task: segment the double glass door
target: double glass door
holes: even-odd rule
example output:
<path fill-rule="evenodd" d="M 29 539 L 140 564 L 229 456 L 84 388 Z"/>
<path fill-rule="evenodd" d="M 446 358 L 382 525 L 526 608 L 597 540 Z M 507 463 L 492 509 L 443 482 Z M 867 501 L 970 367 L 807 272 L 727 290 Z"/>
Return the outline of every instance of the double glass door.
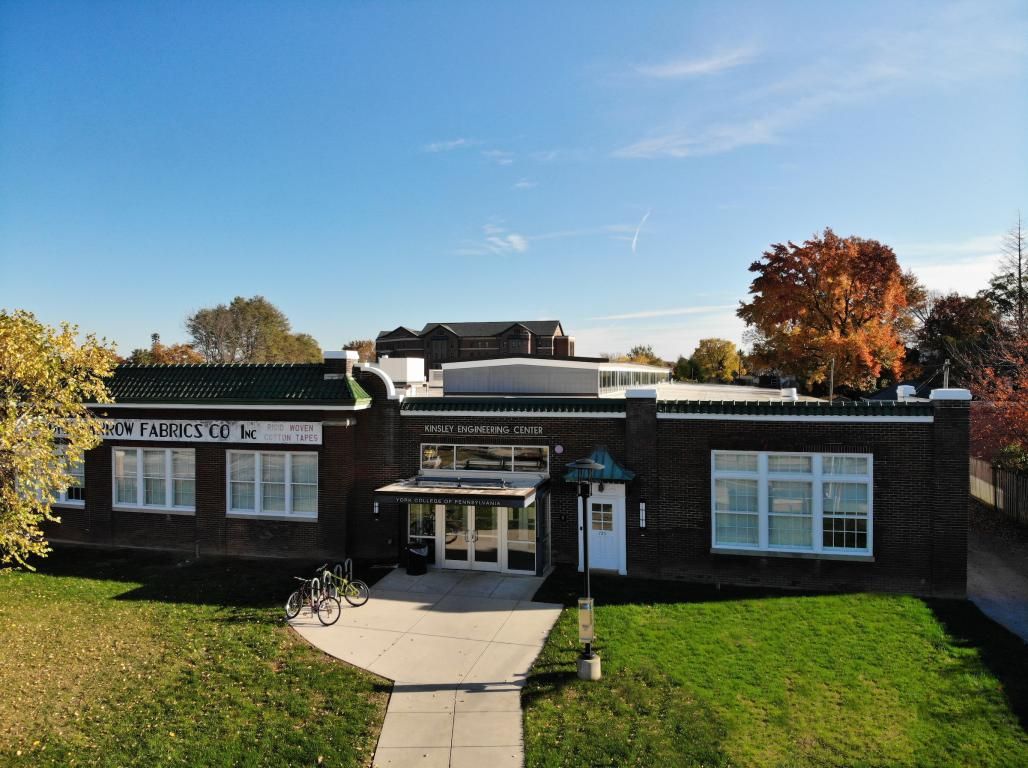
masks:
<path fill-rule="evenodd" d="M 444 511 L 443 567 L 479 570 L 500 570 L 500 508 L 493 506 L 472 506 L 447 504 Z"/>

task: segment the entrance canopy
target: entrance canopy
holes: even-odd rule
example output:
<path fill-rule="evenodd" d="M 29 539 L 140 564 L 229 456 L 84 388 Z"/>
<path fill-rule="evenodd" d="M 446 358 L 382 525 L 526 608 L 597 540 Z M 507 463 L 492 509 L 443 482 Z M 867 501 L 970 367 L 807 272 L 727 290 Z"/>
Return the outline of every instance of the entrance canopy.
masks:
<path fill-rule="evenodd" d="M 414 504 L 422 503 L 433 504 L 454 504 L 496 506 L 519 508 L 529 507 L 535 502 L 537 494 L 547 479 L 518 481 L 507 478 L 476 478 L 472 479 L 418 476 L 413 478 L 397 481 L 375 490 L 375 500 Z"/>

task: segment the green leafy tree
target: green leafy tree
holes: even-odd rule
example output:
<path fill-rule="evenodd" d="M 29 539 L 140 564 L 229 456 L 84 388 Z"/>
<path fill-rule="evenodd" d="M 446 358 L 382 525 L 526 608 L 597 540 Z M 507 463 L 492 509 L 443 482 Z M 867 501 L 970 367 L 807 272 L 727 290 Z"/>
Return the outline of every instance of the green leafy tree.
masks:
<path fill-rule="evenodd" d="M 261 295 L 250 298 L 237 297 L 228 305 L 220 304 L 214 307 L 201 309 L 186 319 L 186 327 L 192 338 L 192 344 L 209 363 L 263 363 L 316 362 L 321 359 L 320 347 L 311 335 L 292 332 L 290 324 L 284 313 Z"/>
<path fill-rule="evenodd" d="M 675 380 L 680 381 L 693 381 L 699 379 L 699 370 L 694 360 L 680 355 L 677 360 L 673 368 L 672 375 Z"/>
<path fill-rule="evenodd" d="M 60 522 L 51 509 L 59 493 L 76 482 L 68 469 L 83 462 L 84 452 L 101 444 L 102 424 L 82 403 L 89 401 L 100 403 L 111 402 L 104 381 L 111 374 L 116 358 L 114 351 L 90 334 L 79 344 L 77 327 L 64 323 L 57 329 L 42 324 L 30 312 L 0 310 L 0 565 L 28 565 L 29 556 L 45 556 L 50 550 L 40 527 L 44 521 Z"/>
<path fill-rule="evenodd" d="M 697 370 L 698 378 L 705 381 L 712 381 L 729 382 L 743 372 L 740 353 L 732 341 L 718 338 L 701 339 L 691 358 Z"/>

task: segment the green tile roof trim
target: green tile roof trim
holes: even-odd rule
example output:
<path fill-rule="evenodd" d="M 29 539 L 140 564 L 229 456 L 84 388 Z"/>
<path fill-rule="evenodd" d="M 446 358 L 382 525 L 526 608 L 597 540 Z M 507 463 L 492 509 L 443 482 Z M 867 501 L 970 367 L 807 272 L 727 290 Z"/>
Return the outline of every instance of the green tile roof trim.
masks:
<path fill-rule="evenodd" d="M 345 377 L 325 379 L 324 364 L 199 364 L 153 365 L 124 364 L 117 367 L 107 386 L 115 403 L 157 403 L 322 405 L 346 405 L 371 399 L 369 394 L 352 378 Z"/>
<path fill-rule="evenodd" d="M 680 401 L 658 401 L 657 406 L 658 413 L 673 414 L 711 414 L 768 416 L 773 415 L 804 416 L 818 417 L 823 416 L 933 416 L 933 405 L 924 403 L 905 403 L 890 401 L 834 402 L 803 401 L 791 402 L 763 401 Z"/>
<path fill-rule="evenodd" d="M 472 398 L 450 397 L 410 397 L 403 400 L 400 411 L 435 412 L 441 413 L 466 412 L 482 412 L 494 413 L 498 412 L 535 413 L 566 413 L 570 415 L 585 413 L 598 414 L 620 414 L 625 412 L 625 400 L 597 398 L 480 397 Z"/>

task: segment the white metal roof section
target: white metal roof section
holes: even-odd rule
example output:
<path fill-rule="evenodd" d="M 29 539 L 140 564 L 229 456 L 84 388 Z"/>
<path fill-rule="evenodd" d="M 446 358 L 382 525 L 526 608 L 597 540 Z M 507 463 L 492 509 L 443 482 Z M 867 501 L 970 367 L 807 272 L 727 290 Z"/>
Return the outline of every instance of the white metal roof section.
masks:
<path fill-rule="evenodd" d="M 597 360 L 586 360 L 570 358 L 558 358 L 554 359 L 524 356 L 523 357 L 495 358 L 478 360 L 443 363 L 441 368 L 445 371 L 480 368 L 524 366 L 577 369 L 606 370 L 621 370 L 670 371 L 670 366 L 656 366 L 626 362 L 617 362 Z"/>
<path fill-rule="evenodd" d="M 784 390 L 727 384 L 701 384 L 670 382 L 657 385 L 657 400 L 693 401 L 757 401 L 788 402 L 793 400 L 788 390 Z M 796 401 L 819 401 L 819 398 L 797 394 Z"/>

